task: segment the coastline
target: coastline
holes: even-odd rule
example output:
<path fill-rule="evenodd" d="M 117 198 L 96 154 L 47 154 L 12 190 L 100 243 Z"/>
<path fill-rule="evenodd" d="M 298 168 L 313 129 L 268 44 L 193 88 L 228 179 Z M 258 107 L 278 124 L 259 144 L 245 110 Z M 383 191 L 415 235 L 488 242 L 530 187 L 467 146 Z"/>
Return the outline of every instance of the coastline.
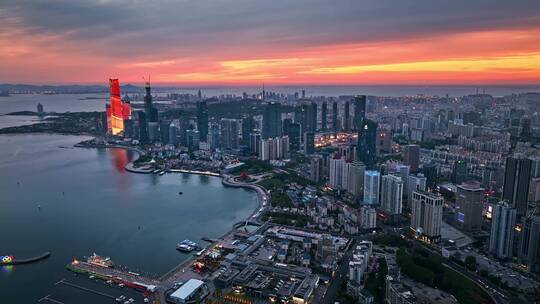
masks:
<path fill-rule="evenodd" d="M 267 206 L 268 198 L 266 191 L 263 187 L 253 183 L 244 183 L 234 181 L 234 176 L 212 172 L 177 169 L 170 169 L 165 172 L 202 175 L 217 177 L 222 178 L 222 185 L 226 187 L 239 188 L 247 189 L 256 192 L 257 196 L 257 207 L 245 218 L 241 222 L 252 222 L 263 225 L 259 220 L 261 214 Z M 193 264 L 199 257 L 192 254 L 184 260 L 159 277 L 159 281 L 164 282 L 177 277 L 180 272 L 184 273 L 186 268 Z M 74 145 L 75 147 L 84 148 L 116 148 L 129 150 L 137 152 L 137 159 L 142 155 L 147 154 L 139 148 L 117 145 L 95 144 L 88 144 L 83 141 Z M 230 236 L 235 233 L 237 223 L 233 223 L 229 230 L 226 231 L 214 240 L 217 240 L 204 247 L 209 248 L 220 242 L 224 241 Z M 126 171 L 138 174 L 150 174 L 154 169 L 145 169 L 141 170 L 133 167 L 133 163 L 136 159 L 132 162 L 128 163 L 125 167 Z"/>

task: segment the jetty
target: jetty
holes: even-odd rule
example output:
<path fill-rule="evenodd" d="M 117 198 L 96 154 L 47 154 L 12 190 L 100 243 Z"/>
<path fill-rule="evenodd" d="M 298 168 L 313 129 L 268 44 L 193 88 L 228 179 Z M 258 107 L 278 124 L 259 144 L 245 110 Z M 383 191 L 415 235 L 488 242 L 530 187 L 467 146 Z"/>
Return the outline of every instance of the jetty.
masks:
<path fill-rule="evenodd" d="M 41 260 L 43 260 L 49 257 L 51 254 L 50 252 L 46 252 L 42 254 L 41 255 L 25 259 L 12 259 L 14 260 L 6 261 L 0 260 L 0 265 L 14 265 L 27 264 L 37 262 Z"/>

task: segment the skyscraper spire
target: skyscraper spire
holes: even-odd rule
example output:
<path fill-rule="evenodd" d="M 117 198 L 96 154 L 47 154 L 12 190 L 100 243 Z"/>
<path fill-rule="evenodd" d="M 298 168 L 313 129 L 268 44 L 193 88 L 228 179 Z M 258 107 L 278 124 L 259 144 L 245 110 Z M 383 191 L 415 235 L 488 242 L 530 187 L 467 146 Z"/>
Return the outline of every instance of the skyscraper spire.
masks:
<path fill-rule="evenodd" d="M 262 90 L 262 100 L 265 101 L 266 94 L 265 93 L 265 86 L 263 81 Z"/>

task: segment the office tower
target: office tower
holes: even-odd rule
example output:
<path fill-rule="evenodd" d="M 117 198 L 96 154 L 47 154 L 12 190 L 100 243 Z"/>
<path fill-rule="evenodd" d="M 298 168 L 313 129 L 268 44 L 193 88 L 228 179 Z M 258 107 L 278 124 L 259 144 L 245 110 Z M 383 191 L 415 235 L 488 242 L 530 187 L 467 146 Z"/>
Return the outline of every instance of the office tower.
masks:
<path fill-rule="evenodd" d="M 520 242 L 518 252 L 518 262 L 527 267 L 527 271 L 531 273 L 540 273 L 540 215 L 538 212 L 532 213 L 525 218 L 520 236 Z"/>
<path fill-rule="evenodd" d="M 345 161 L 342 167 L 342 171 L 341 178 L 342 178 L 341 185 L 341 189 L 347 191 L 348 191 L 350 182 L 349 182 L 351 166 L 352 166 L 352 162 L 349 160 L 345 160 Z"/>
<path fill-rule="evenodd" d="M 221 134 L 220 139 L 220 145 L 222 149 L 238 149 L 239 140 L 238 123 L 237 119 L 228 119 L 224 118 L 220 120 L 220 130 Z"/>
<path fill-rule="evenodd" d="M 417 145 L 408 145 L 404 147 L 403 152 L 403 161 L 405 165 L 409 165 L 411 169 L 411 172 L 415 172 L 417 171 L 419 167 L 420 153 L 420 147 Z"/>
<path fill-rule="evenodd" d="M 376 137 L 377 123 L 366 118 L 363 122 L 363 127 L 359 130 L 358 134 L 357 155 L 357 160 L 362 161 L 368 168 L 372 168 L 376 162 Z"/>
<path fill-rule="evenodd" d="M 401 214 L 402 209 L 402 205 L 403 189 L 404 185 L 401 177 L 393 175 L 384 175 L 382 178 L 381 201 L 381 208 L 386 212 L 391 215 L 397 215 Z"/>
<path fill-rule="evenodd" d="M 169 144 L 173 145 L 173 146 L 177 145 L 178 142 L 177 137 L 177 128 L 175 124 L 171 122 L 171 123 L 169 126 Z"/>
<path fill-rule="evenodd" d="M 154 143 L 159 141 L 160 139 L 159 127 L 159 123 L 157 122 L 148 122 L 148 136 L 149 142 Z"/>
<path fill-rule="evenodd" d="M 208 130 L 208 110 L 206 101 L 197 101 L 197 129 L 199 132 L 199 137 L 201 141 L 205 141 L 207 140 Z"/>
<path fill-rule="evenodd" d="M 338 114 L 339 114 L 337 101 L 334 101 L 332 104 L 332 130 L 335 132 L 339 132 L 341 128 L 338 120 Z"/>
<path fill-rule="evenodd" d="M 44 108 L 42 104 L 40 103 L 38 103 L 37 106 L 37 112 L 38 116 L 40 116 L 44 114 Z"/>
<path fill-rule="evenodd" d="M 364 204 L 372 206 L 379 204 L 380 180 L 380 174 L 378 171 L 366 170 L 364 176 Z"/>
<path fill-rule="evenodd" d="M 187 146 L 190 151 L 194 151 L 199 149 L 200 135 L 199 131 L 197 130 L 187 130 L 186 132 Z"/>
<path fill-rule="evenodd" d="M 518 218 L 527 214 L 528 204 L 527 200 L 528 198 L 529 187 L 531 178 L 531 171 L 532 161 L 525 158 L 508 157 L 506 160 L 505 171 L 505 175 L 502 198 L 510 203 L 517 211 Z"/>
<path fill-rule="evenodd" d="M 253 117 L 250 116 L 242 118 L 242 137 L 241 144 L 245 146 L 249 146 L 249 139 L 250 135 L 253 131 L 255 126 L 255 123 Z"/>
<path fill-rule="evenodd" d="M 310 158 L 310 180 L 316 183 L 318 183 L 322 181 L 323 172 L 323 160 L 321 156 L 317 155 L 316 156 Z"/>
<path fill-rule="evenodd" d="M 120 94 L 120 87 L 118 79 L 109 79 L 109 83 L 110 103 L 106 105 L 107 125 L 108 132 L 109 132 L 113 135 L 119 135 L 124 132 L 124 121 L 130 119 L 131 119 L 131 107 L 129 102 L 122 102 Z"/>
<path fill-rule="evenodd" d="M 315 137 L 313 132 L 307 132 L 305 133 L 304 134 L 304 152 L 307 156 L 308 155 L 314 154 L 315 150 L 315 141 L 314 143 L 315 138 L 313 137 Z"/>
<path fill-rule="evenodd" d="M 351 163 L 349 174 L 349 181 L 348 192 L 352 194 L 355 198 L 359 198 L 363 195 L 364 181 L 364 176 L 366 168 L 362 162 L 356 161 Z"/>
<path fill-rule="evenodd" d="M 328 112 L 327 103 L 325 100 L 322 104 L 321 111 L 321 131 L 325 132 L 326 131 L 328 130 L 327 125 L 327 120 Z"/>
<path fill-rule="evenodd" d="M 207 142 L 209 146 L 210 149 L 214 150 L 218 148 L 220 148 L 221 144 L 220 143 L 220 137 L 221 137 L 219 124 L 214 123 L 210 123 L 209 129 L 207 137 Z"/>
<path fill-rule="evenodd" d="M 138 120 L 138 124 L 139 134 L 138 138 L 140 143 L 144 144 L 148 143 L 149 139 L 148 136 L 148 123 L 147 121 L 145 112 L 141 111 L 137 111 Z"/>
<path fill-rule="evenodd" d="M 259 133 L 251 133 L 250 136 L 249 150 L 252 155 L 258 155 L 260 154 L 261 138 L 261 134 Z"/>
<path fill-rule="evenodd" d="M 337 189 L 339 190 L 343 188 L 342 181 L 342 179 L 343 167 L 345 163 L 345 159 L 340 156 L 342 155 L 336 154 L 330 159 L 329 172 L 329 184 L 333 189 Z"/>
<path fill-rule="evenodd" d="M 456 184 L 459 184 L 467 180 L 468 180 L 467 166 L 466 162 L 462 160 L 459 160 L 454 162 L 452 174 L 452 182 Z"/>
<path fill-rule="evenodd" d="M 354 96 L 354 104 L 355 108 L 354 110 L 353 127 L 356 131 L 360 130 L 361 126 L 363 125 L 363 121 L 366 117 L 366 96 L 364 95 Z"/>
<path fill-rule="evenodd" d="M 376 151 L 377 155 L 379 155 L 383 153 L 391 153 L 392 151 L 392 134 L 390 129 L 386 127 L 380 126 L 377 128 L 376 143 Z"/>
<path fill-rule="evenodd" d="M 350 102 L 346 100 L 344 108 L 344 112 L 343 123 L 344 121 L 343 129 L 345 132 L 349 132 L 351 131 L 351 127 L 350 108 Z"/>
<path fill-rule="evenodd" d="M 169 144 L 170 140 L 169 137 L 169 132 L 170 122 L 166 121 L 161 121 L 159 125 L 160 133 L 160 140 L 162 144 Z"/>
<path fill-rule="evenodd" d="M 443 209 L 443 197 L 433 193 L 422 191 L 414 191 L 412 197 L 412 202 L 411 207 L 412 211 L 411 224 L 411 228 L 416 232 L 418 237 L 423 241 L 431 243 L 440 241 L 441 232 L 440 234 Z"/>
<path fill-rule="evenodd" d="M 513 256 L 514 231 L 516 222 L 516 209 L 512 207 L 505 202 L 501 201 L 493 207 L 491 223 L 491 229 L 489 245 L 489 252 L 497 257 L 501 259 L 512 258 Z"/>
<path fill-rule="evenodd" d="M 479 183 L 474 181 L 469 181 L 457 186 L 456 203 L 456 220 L 458 225 L 462 230 L 469 231 L 480 230 L 483 220 L 482 215 L 484 196 L 484 188 L 481 188 Z"/>
<path fill-rule="evenodd" d="M 276 137 L 280 137 L 282 132 L 281 129 L 281 107 L 280 103 L 270 102 L 265 105 L 263 116 L 262 139 L 266 139 Z"/>
<path fill-rule="evenodd" d="M 427 179 L 423 174 L 419 173 L 415 175 L 409 175 L 408 179 L 407 188 L 407 192 L 406 196 L 408 199 L 408 206 L 412 206 L 411 205 L 410 201 L 412 201 L 412 193 L 419 190 L 424 191 L 428 190 L 427 189 Z"/>
<path fill-rule="evenodd" d="M 313 102 L 312 101 L 310 105 L 309 105 L 307 114 L 308 122 L 306 131 L 309 132 L 314 132 L 314 134 L 317 130 L 317 104 Z"/>

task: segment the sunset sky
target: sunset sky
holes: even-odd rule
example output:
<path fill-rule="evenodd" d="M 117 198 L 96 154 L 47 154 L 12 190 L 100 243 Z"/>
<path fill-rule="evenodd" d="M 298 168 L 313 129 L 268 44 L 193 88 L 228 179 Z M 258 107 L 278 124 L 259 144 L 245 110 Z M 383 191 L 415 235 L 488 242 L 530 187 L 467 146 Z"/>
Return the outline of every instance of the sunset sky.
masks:
<path fill-rule="evenodd" d="M 248 85 L 264 83 L 274 84 L 538 84 L 540 80 L 540 1 L 453 0 L 449 1 L 427 0 L 212 0 L 151 0 L 40 1 L 2 0 L 0 6 L 0 83 L 105 83 L 109 77 L 119 77 L 123 83 L 141 83 L 143 75 L 151 75 L 153 83 L 185 85 Z"/>

